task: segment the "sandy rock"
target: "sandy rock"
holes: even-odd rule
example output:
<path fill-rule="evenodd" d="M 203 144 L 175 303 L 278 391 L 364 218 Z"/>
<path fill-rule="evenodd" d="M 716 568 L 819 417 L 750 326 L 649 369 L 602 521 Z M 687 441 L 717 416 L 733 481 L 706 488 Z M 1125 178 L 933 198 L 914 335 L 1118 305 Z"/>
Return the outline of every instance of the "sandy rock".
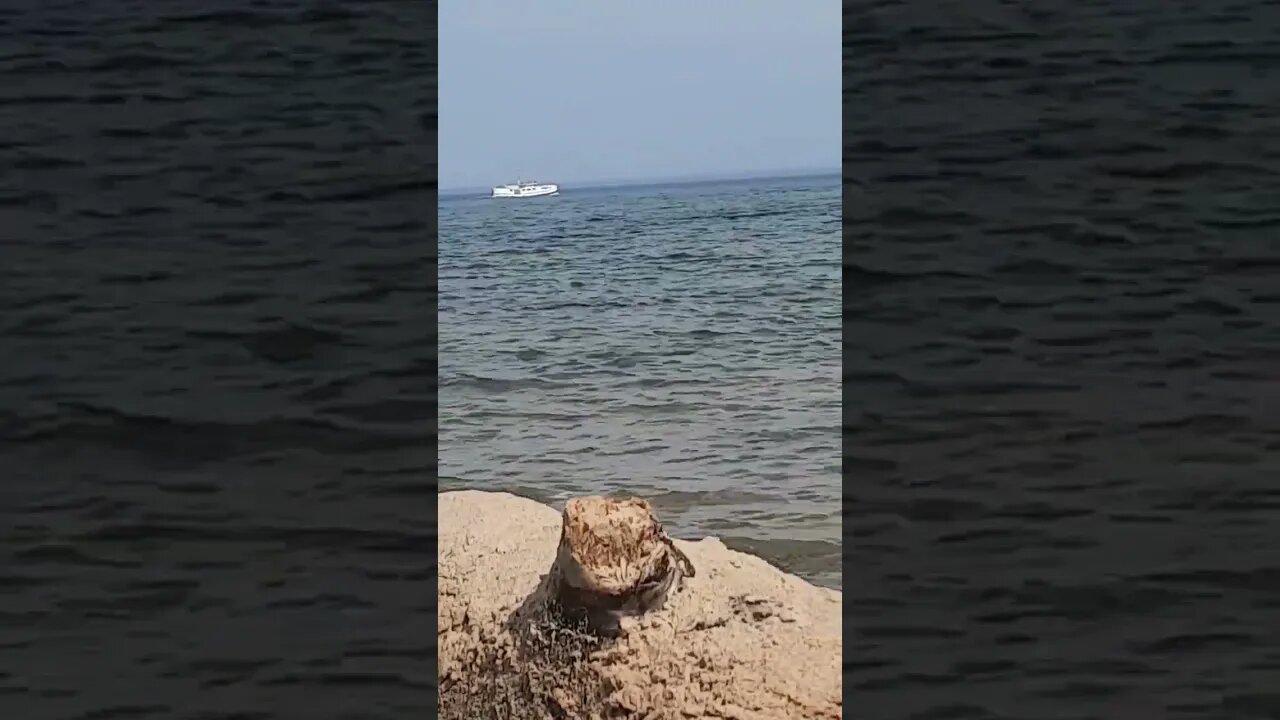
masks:
<path fill-rule="evenodd" d="M 660 609 L 624 621 L 624 637 L 606 641 L 561 627 L 547 615 L 548 580 L 561 534 L 561 515 L 548 506 L 509 494 L 463 491 L 440 494 L 440 533 L 439 638 L 441 718 L 611 718 L 775 720 L 841 718 L 841 593 L 815 586 L 772 567 L 762 559 L 730 550 L 714 537 L 695 542 L 674 541 L 696 567 L 696 577 L 684 578 Z"/>

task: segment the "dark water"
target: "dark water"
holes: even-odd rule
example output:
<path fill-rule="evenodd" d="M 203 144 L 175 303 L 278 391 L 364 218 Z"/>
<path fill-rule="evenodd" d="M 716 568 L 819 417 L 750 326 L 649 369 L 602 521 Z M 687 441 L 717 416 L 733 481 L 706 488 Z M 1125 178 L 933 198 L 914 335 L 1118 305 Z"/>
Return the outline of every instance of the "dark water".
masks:
<path fill-rule="evenodd" d="M 430 227 L 434 141 L 432 10 L 426 3 L 117 3 L 86 1 L 0 7 L 0 667 L 0 718 L 422 718 L 433 703 L 432 521 L 428 513 L 405 512 L 406 502 L 428 507 L 433 488 L 434 342 Z"/>
<path fill-rule="evenodd" d="M 503 488 L 555 503 L 573 495 L 619 492 L 643 495 L 654 502 L 663 521 L 677 537 L 715 536 L 823 585 L 840 587 L 839 448 L 839 288 L 840 178 L 834 176 L 598 189 L 566 187 L 559 197 L 531 199 L 443 198 L 440 205 L 440 471 L 444 487 Z"/>
<path fill-rule="evenodd" d="M 846 689 L 860 718 L 1280 718 L 1280 172 L 1280 6 L 1275 3 L 948 3 L 929 10 L 888 2 L 869 4 L 846 18 L 847 89 L 853 101 L 846 123 L 846 229 L 853 244 L 844 267 L 846 440 Z"/>

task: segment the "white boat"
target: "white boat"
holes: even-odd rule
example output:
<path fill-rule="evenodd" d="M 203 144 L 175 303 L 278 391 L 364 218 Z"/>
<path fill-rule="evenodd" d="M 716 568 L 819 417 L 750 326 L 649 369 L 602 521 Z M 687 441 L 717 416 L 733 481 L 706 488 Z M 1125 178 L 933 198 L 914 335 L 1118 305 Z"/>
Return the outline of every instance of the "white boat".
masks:
<path fill-rule="evenodd" d="M 492 197 L 497 198 L 521 198 L 557 195 L 559 191 L 558 185 L 551 183 L 547 183 L 527 181 L 521 181 L 517 183 L 494 187 L 492 193 Z"/>

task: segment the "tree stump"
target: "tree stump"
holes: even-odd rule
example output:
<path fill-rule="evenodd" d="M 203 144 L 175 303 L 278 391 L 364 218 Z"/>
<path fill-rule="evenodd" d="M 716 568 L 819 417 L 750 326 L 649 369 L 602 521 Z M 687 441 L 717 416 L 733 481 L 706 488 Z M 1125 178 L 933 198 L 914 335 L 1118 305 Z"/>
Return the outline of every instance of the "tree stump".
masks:
<path fill-rule="evenodd" d="M 676 548 L 658 520 L 650 503 L 640 498 L 612 498 L 592 496 L 570 499 L 563 512 L 561 537 L 551 573 L 551 597 L 564 618 L 582 625 L 588 632 L 605 637 L 617 637 L 621 632 L 620 619 L 661 608 L 669 593 L 677 589 L 683 576 L 693 576 L 694 570 L 686 555 Z"/>

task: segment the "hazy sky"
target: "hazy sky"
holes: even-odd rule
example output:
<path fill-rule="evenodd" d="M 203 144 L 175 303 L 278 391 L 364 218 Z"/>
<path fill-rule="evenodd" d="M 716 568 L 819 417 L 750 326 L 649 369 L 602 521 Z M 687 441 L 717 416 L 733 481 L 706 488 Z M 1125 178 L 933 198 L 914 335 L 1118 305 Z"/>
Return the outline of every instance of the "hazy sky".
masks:
<path fill-rule="evenodd" d="M 526 178 L 579 184 L 595 180 L 634 180 L 696 175 L 719 176 L 840 167 L 841 5 L 834 0 L 630 0 L 536 0 L 445 0 L 439 4 L 439 174 L 441 188 L 484 187 Z"/>

